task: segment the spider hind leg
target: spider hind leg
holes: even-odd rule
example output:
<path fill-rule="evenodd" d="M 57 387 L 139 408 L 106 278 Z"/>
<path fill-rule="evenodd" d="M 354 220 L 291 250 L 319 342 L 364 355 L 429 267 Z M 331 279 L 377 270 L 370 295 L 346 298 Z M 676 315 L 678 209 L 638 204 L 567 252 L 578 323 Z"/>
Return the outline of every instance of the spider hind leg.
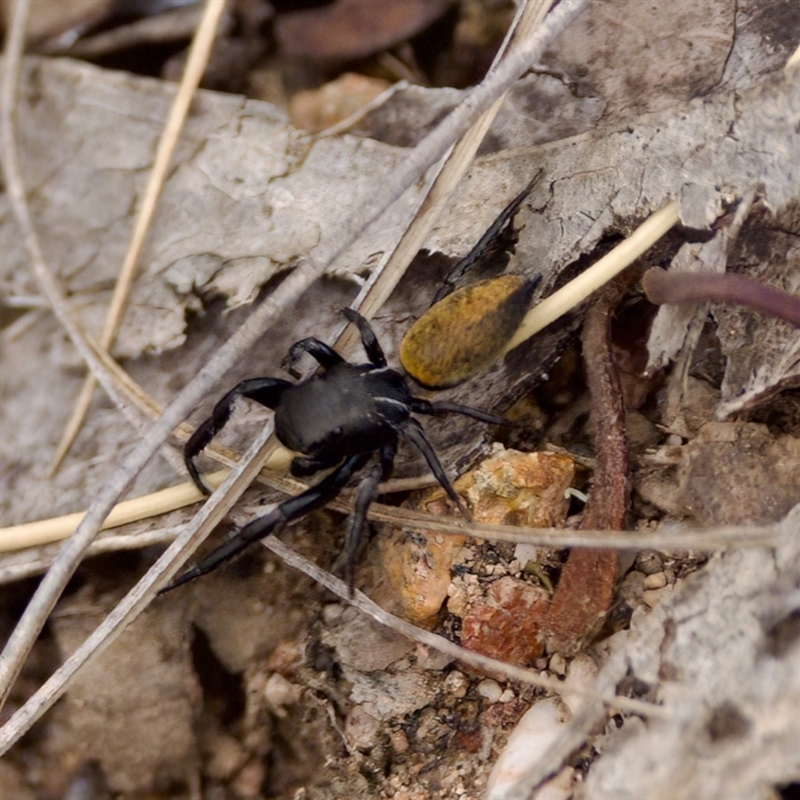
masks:
<path fill-rule="evenodd" d="M 428 439 L 421 424 L 415 418 L 411 417 L 402 424 L 402 431 L 417 449 L 421 452 L 434 476 L 452 501 L 467 520 L 471 519 L 470 513 L 450 482 L 434 448 Z"/>
<path fill-rule="evenodd" d="M 247 524 L 226 541 L 211 551 L 195 565 L 184 572 L 158 593 L 162 594 L 210 572 L 237 556 L 251 544 L 264 538 L 285 524 L 299 519 L 324 506 L 334 498 L 348 482 L 355 472 L 365 465 L 371 454 L 359 454 L 349 457 L 341 463 L 339 467 L 315 485 L 310 487 L 300 494 L 284 501 L 271 511 Z"/>
<path fill-rule="evenodd" d="M 363 533 L 366 522 L 366 516 L 370 506 L 377 496 L 380 482 L 388 480 L 391 474 L 398 445 L 398 440 L 396 436 L 381 447 L 378 460 L 372 464 L 359 485 L 354 500 L 354 508 L 349 520 L 344 547 L 333 568 L 334 573 L 342 570 L 347 583 L 350 597 L 354 594 L 355 565 L 360 545 L 363 540 Z"/>

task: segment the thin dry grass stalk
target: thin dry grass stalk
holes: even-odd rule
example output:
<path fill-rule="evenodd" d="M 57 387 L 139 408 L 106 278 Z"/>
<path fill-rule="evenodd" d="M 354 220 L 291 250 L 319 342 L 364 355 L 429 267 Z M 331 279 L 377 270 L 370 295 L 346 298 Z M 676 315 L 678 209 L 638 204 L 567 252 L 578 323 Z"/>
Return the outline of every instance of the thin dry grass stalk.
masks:
<path fill-rule="evenodd" d="M 164 184 L 171 159 L 190 107 L 190 103 L 205 70 L 214 41 L 220 18 L 226 6 L 226 0 L 208 0 L 190 48 L 185 70 L 162 135 L 128 248 L 117 280 L 98 343 L 103 350 L 109 351 L 116 337 L 133 283 L 138 262 Z M 89 407 L 98 380 L 90 371 L 83 385 L 70 418 L 54 454 L 50 467 L 50 475 L 55 472 L 77 436 Z"/>

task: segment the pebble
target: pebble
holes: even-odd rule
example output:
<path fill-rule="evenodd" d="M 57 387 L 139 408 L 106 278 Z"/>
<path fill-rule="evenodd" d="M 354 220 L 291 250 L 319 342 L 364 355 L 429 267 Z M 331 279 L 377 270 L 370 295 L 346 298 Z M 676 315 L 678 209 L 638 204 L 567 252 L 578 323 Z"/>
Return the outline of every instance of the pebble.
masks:
<path fill-rule="evenodd" d="M 564 730 L 569 714 L 558 698 L 551 697 L 537 702 L 524 714 L 511 734 L 505 747 L 496 762 L 488 780 L 485 796 L 490 800 L 506 800 L 518 785 L 521 778 L 542 756 Z"/>
<path fill-rule="evenodd" d="M 229 780 L 232 775 L 244 765 L 248 755 L 238 740 L 226 733 L 220 733 L 212 736 L 211 740 L 208 744 L 208 749 L 211 755 L 206 764 L 205 768 L 210 779 L 219 781 Z"/>
<path fill-rule="evenodd" d="M 502 698 L 503 690 L 499 683 L 491 679 L 485 679 L 478 684 L 477 688 L 478 694 L 493 703 L 498 701 Z"/>
<path fill-rule="evenodd" d="M 642 599 L 650 609 L 654 608 L 662 598 L 663 594 L 662 590 L 647 590 L 642 593 Z"/>
<path fill-rule="evenodd" d="M 562 676 L 566 675 L 567 669 L 567 662 L 563 655 L 556 653 L 550 658 L 549 667 L 550 671 L 558 675 Z"/>
<path fill-rule="evenodd" d="M 523 566 L 530 561 L 537 561 L 538 546 L 527 543 L 519 543 L 515 545 L 514 555 L 514 559 L 520 562 Z"/>
<path fill-rule="evenodd" d="M 643 588 L 646 590 L 650 590 L 661 589 L 667 585 L 667 576 L 663 571 L 648 575 L 643 582 Z"/>
<path fill-rule="evenodd" d="M 562 698 L 552 697 L 537 701 L 522 717 L 510 735 L 506 746 L 498 758 L 488 780 L 485 796 L 490 800 L 507 800 L 518 795 L 520 779 L 548 750 L 566 731 L 571 720 L 580 713 L 586 699 L 586 690 L 595 687 L 599 668 L 592 658 L 584 653 L 580 653 L 572 660 L 564 686 L 565 692 Z M 572 767 L 566 767 L 553 778 L 544 784 L 531 796 L 533 800 L 569 800 L 573 793 L 575 773 Z M 569 692 L 569 688 L 582 690 L 580 694 Z"/>
<path fill-rule="evenodd" d="M 394 731 L 390 734 L 390 743 L 395 753 L 401 754 L 407 751 L 409 746 L 408 738 L 403 731 L 398 729 Z"/>
<path fill-rule="evenodd" d="M 526 666 L 542 654 L 543 647 L 539 635 L 539 624 L 549 604 L 549 595 L 545 590 L 509 576 L 505 576 L 489 584 L 485 596 L 470 604 L 463 617 L 461 644 L 467 648 L 516 665 Z"/>
<path fill-rule="evenodd" d="M 322 614 L 324 622 L 327 626 L 331 626 L 341 618 L 344 609 L 342 605 L 335 603 L 331 603 L 324 606 Z"/>
<path fill-rule="evenodd" d="M 234 795 L 238 798 L 245 800 L 258 797 L 265 778 L 265 767 L 263 761 L 257 758 L 251 761 L 243 767 L 232 783 L 231 787 Z"/>
<path fill-rule="evenodd" d="M 368 750 L 376 745 L 381 735 L 381 722 L 361 706 L 357 705 L 350 709 L 345 722 L 345 735 L 350 746 L 363 751 Z"/>
<path fill-rule="evenodd" d="M 507 703 L 513 701 L 516 696 L 513 690 L 508 688 L 504 690 L 499 699 L 499 702 L 503 703 Z"/>
<path fill-rule="evenodd" d="M 301 686 L 293 684 L 278 673 L 274 673 L 267 681 L 263 691 L 264 697 L 268 705 L 275 715 L 280 718 L 285 718 L 287 715 L 286 707 L 297 703 L 300 699 L 303 691 Z"/>
<path fill-rule="evenodd" d="M 463 698 L 467 693 L 469 686 L 469 680 L 464 674 L 456 670 L 448 674 L 444 682 L 445 691 L 450 695 L 456 698 Z"/>
<path fill-rule="evenodd" d="M 661 572 L 663 568 L 663 559 L 662 554 L 654 550 L 643 550 L 636 555 L 635 562 L 635 569 L 647 575 Z"/>
<path fill-rule="evenodd" d="M 418 645 L 415 650 L 416 662 L 419 669 L 440 672 L 446 668 L 454 659 L 450 656 L 439 651 L 433 648 L 429 648 L 423 645 Z"/>
<path fill-rule="evenodd" d="M 468 599 L 466 587 L 462 581 L 457 584 L 451 581 L 447 589 L 447 610 L 456 616 L 463 617 L 467 610 L 467 605 Z"/>

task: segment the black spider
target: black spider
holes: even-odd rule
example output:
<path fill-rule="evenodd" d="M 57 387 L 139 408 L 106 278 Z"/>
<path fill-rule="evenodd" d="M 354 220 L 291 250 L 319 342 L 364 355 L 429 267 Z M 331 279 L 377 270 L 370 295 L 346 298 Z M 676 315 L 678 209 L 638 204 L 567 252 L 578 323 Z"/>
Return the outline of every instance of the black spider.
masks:
<path fill-rule="evenodd" d="M 332 501 L 356 472 L 365 467 L 378 454 L 359 484 L 342 554 L 346 577 L 352 594 L 354 562 L 369 506 L 376 497 L 379 483 L 389 478 L 401 434 L 406 436 L 424 457 L 436 479 L 466 517 L 467 512 L 448 479 L 432 445 L 412 413 L 439 415 L 451 412 L 465 415 L 492 424 L 506 424 L 505 420 L 476 409 L 444 401 L 433 402 L 412 396 L 403 374 L 389 367 L 378 340 L 366 319 L 348 307 L 342 311 L 348 320 L 357 326 L 370 363 L 350 364 L 324 342 L 311 336 L 292 345 L 284 363 L 290 373 L 304 352 L 310 354 L 321 366 L 323 371 L 299 383 L 268 377 L 248 379 L 239 383 L 217 403 L 210 417 L 201 423 L 184 447 L 185 464 L 194 482 L 204 494 L 209 494 L 193 461 L 230 419 L 237 397 L 247 397 L 275 411 L 275 432 L 282 445 L 301 454 L 291 462 L 291 472 L 295 477 L 307 476 L 324 469 L 335 468 L 326 477 L 297 496 L 289 498 L 265 515 L 250 522 L 161 591 L 167 591 L 213 570 L 286 523 L 296 520 Z"/>

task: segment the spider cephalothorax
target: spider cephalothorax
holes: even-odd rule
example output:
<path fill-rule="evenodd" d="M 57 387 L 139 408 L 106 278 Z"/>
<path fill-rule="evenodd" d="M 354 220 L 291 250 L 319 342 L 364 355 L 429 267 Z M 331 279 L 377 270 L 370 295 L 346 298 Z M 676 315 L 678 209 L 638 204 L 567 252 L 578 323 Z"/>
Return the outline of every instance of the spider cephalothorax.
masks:
<path fill-rule="evenodd" d="M 184 458 L 191 477 L 204 494 L 209 494 L 193 461 L 230 419 L 237 397 L 247 397 L 275 411 L 275 433 L 284 446 L 301 454 L 293 459 L 290 472 L 298 477 L 333 468 L 321 481 L 248 524 L 169 585 L 169 590 L 211 571 L 284 524 L 304 516 L 332 500 L 358 471 L 366 468 L 357 491 L 343 551 L 346 576 L 352 591 L 354 562 L 368 509 L 377 494 L 379 483 L 390 476 L 400 436 L 404 435 L 422 454 L 436 479 L 462 512 L 466 513 L 420 423 L 411 414 L 439 415 L 449 412 L 463 414 L 494 425 L 505 421 L 477 409 L 444 401 L 434 402 L 412 396 L 404 376 L 387 365 L 386 358 L 368 322 L 352 309 L 343 309 L 348 320 L 357 326 L 369 363 L 351 364 L 325 343 L 313 337 L 301 340 L 290 347 L 287 357 L 289 372 L 304 352 L 309 354 L 322 366 L 322 371 L 299 383 L 268 377 L 243 380 L 223 397 L 185 445 Z"/>

